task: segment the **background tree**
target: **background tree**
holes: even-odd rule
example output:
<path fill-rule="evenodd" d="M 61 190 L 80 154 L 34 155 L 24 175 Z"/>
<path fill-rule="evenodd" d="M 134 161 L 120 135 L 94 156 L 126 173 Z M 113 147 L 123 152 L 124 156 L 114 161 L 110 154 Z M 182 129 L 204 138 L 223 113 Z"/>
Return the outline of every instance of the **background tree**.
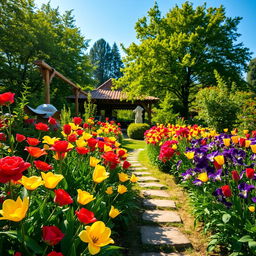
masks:
<path fill-rule="evenodd" d="M 116 43 L 114 43 L 112 47 L 111 54 L 112 55 L 111 58 L 111 78 L 119 79 L 122 75 L 122 73 L 120 69 L 123 68 L 123 62 L 122 62 L 120 53 L 118 47 Z"/>
<path fill-rule="evenodd" d="M 187 118 L 190 104 L 194 99 L 194 95 L 198 88 L 216 84 L 213 71 L 215 68 L 226 81 L 235 81 L 238 87 L 244 87 L 245 83 L 242 78 L 242 73 L 247 67 L 246 63 L 250 58 L 249 48 L 245 48 L 242 43 L 237 43 L 238 36 L 237 27 L 241 19 L 240 17 L 232 18 L 226 17 L 224 7 L 206 9 L 206 5 L 199 6 L 194 9 L 192 3 L 186 2 L 180 7 L 176 6 L 163 17 L 162 17 L 157 5 L 150 9 L 148 13 L 148 17 L 143 17 L 137 22 L 135 27 L 139 43 L 132 43 L 126 50 L 127 56 L 124 60 L 125 66 L 123 70 L 124 76 L 117 81 L 117 86 L 125 86 L 131 98 L 138 95 L 152 95 L 164 98 L 167 91 L 171 92 L 174 98 L 177 98 L 182 104 L 181 115 Z"/>
<path fill-rule="evenodd" d="M 253 91 L 256 92 L 256 58 L 255 58 L 251 60 L 249 64 L 249 69 L 247 75 L 247 81 L 250 85 L 251 86 Z"/>
<path fill-rule="evenodd" d="M 20 95 L 25 80 L 31 89 L 31 95 L 36 97 L 38 100 L 34 101 L 37 105 L 41 103 L 38 95 L 43 94 L 43 86 L 42 79 L 39 72 L 33 64 L 36 59 L 43 59 L 57 70 L 73 81 L 81 85 L 82 88 L 91 87 L 93 80 L 91 79 L 92 67 L 85 52 L 88 47 L 88 41 L 81 34 L 80 30 L 76 27 L 74 18 L 71 11 L 67 11 L 62 15 L 59 13 L 58 8 L 54 9 L 48 4 L 42 5 L 41 9 L 36 8 L 33 0 L 25 0 L 21 1 L 9 0 L 2 0 L 0 6 L 0 38 L 0 82 L 1 90 L 10 90 Z M 73 93 L 70 87 L 66 84 L 57 79 L 53 79 L 51 86 L 51 99 L 57 107 L 61 107 L 66 101 L 65 97 Z"/>

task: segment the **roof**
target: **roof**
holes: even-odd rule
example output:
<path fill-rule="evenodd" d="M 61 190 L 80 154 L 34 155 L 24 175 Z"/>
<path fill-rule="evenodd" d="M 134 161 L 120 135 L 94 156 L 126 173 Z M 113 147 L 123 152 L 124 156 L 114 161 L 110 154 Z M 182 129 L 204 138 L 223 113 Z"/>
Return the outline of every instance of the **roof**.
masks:
<path fill-rule="evenodd" d="M 99 100 L 125 100 L 127 99 L 127 95 L 126 92 L 123 92 L 122 89 L 113 90 L 112 87 L 113 89 L 112 79 L 109 79 L 101 85 L 94 90 L 93 90 L 90 92 L 92 97 L 92 99 Z M 160 99 L 159 98 L 151 96 L 148 96 L 144 97 L 142 96 L 137 98 L 134 100 L 149 101 L 157 101 Z M 79 97 L 79 99 L 86 99 L 86 97 L 84 94 L 80 94 Z M 74 98 L 74 96 L 70 96 L 67 98 Z"/>

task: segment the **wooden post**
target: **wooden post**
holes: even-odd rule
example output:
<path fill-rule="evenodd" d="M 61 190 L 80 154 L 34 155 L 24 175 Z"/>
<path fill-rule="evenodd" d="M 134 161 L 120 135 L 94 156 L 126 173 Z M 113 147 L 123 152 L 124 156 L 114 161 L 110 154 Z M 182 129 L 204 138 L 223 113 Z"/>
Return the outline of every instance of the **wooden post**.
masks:
<path fill-rule="evenodd" d="M 148 108 L 148 119 L 150 127 L 151 125 L 151 120 L 152 116 L 151 115 L 152 111 L 152 107 L 151 103 L 149 103 Z"/>
<path fill-rule="evenodd" d="M 45 86 L 45 104 L 50 104 L 50 71 L 47 69 L 43 69 L 43 74 Z"/>
<path fill-rule="evenodd" d="M 77 117 L 79 114 L 79 95 L 80 93 L 78 89 L 75 89 L 75 113 Z"/>

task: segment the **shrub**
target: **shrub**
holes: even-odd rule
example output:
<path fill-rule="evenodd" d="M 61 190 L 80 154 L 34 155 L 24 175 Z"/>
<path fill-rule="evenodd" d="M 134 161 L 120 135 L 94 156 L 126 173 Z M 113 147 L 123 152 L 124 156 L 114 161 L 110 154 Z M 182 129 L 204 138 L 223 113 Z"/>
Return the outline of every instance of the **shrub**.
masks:
<path fill-rule="evenodd" d="M 148 124 L 144 123 L 133 123 L 129 125 L 127 131 L 128 137 L 134 139 L 144 139 L 144 135 L 145 131 L 149 129 L 151 127 Z"/>

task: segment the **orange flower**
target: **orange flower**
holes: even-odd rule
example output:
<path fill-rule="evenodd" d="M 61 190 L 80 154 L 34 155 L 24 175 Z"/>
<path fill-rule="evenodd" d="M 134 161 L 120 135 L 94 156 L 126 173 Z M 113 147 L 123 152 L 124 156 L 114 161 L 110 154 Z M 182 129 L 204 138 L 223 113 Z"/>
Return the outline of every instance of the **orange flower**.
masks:
<path fill-rule="evenodd" d="M 32 157 L 37 158 L 41 157 L 42 156 L 47 154 L 44 149 L 43 149 L 36 147 L 25 147 L 25 150 L 28 151 L 28 152 Z"/>

